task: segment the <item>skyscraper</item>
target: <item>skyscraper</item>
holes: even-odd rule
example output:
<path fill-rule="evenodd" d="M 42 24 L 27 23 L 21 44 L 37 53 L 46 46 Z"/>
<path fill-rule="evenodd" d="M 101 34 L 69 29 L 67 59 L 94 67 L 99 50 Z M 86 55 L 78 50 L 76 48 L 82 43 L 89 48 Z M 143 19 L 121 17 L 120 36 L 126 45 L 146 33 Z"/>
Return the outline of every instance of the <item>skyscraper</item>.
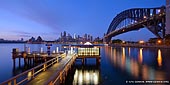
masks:
<path fill-rule="evenodd" d="M 86 33 L 84 36 L 84 41 L 86 41 L 88 36 L 87 35 Z"/>
<path fill-rule="evenodd" d="M 60 36 L 62 39 L 63 34 L 62 36 L 62 31 Z"/>
<path fill-rule="evenodd" d="M 75 32 L 73 38 L 76 39 L 76 35 Z"/>
<path fill-rule="evenodd" d="M 64 31 L 64 35 L 62 36 L 66 37 L 66 31 Z"/>

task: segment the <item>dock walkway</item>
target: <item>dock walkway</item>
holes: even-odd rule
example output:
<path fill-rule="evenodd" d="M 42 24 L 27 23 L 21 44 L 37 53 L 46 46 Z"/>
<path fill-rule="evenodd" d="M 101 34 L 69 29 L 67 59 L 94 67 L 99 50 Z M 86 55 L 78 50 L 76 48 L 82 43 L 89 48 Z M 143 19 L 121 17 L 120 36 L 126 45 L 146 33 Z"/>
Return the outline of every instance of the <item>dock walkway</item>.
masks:
<path fill-rule="evenodd" d="M 64 58 L 60 61 L 60 62 L 55 64 L 49 68 L 45 71 L 41 73 L 34 78 L 29 82 L 28 81 L 27 85 L 47 85 L 48 84 L 60 75 L 60 72 L 63 71 L 63 70 L 69 63 L 70 67 L 72 62 L 69 61 L 74 61 L 76 59 L 74 55 L 73 54 L 69 54 Z"/>
<path fill-rule="evenodd" d="M 49 60 L 48 60 L 41 64 L 26 71 L 13 77 L 8 80 L 7 80 L 0 84 L 1 85 L 24 85 L 22 84 L 31 85 L 55 85 L 64 84 L 65 82 L 66 77 L 69 71 L 74 63 L 76 59 L 77 58 L 78 58 L 82 59 L 83 63 L 82 61 L 83 64 L 85 59 L 86 61 L 86 58 L 96 58 L 96 62 L 97 64 L 100 63 L 100 48 L 95 48 L 97 47 L 92 48 L 86 47 L 85 48 L 81 47 L 83 48 L 78 48 L 78 54 L 73 51 L 74 50 L 69 50 L 69 51 L 63 54 L 57 55 L 53 58 Z M 26 53 L 23 52 L 22 54 L 24 57 Z M 18 53 L 16 52 L 12 52 L 17 55 Z M 60 60 L 59 62 L 59 58 L 63 58 Z M 14 58 L 17 58 L 15 55 Z"/>

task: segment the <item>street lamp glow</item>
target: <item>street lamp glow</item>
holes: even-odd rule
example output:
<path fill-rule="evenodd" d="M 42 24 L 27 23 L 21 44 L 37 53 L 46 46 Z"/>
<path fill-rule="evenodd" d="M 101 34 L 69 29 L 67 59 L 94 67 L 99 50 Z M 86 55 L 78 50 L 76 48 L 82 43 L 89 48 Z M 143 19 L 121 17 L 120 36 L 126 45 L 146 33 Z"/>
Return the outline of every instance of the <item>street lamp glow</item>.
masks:
<path fill-rule="evenodd" d="M 157 12 L 160 13 L 161 10 L 159 8 Z"/>
<path fill-rule="evenodd" d="M 146 19 L 148 17 L 145 16 L 142 18 Z"/>
<path fill-rule="evenodd" d="M 122 41 L 122 43 L 125 43 L 125 41 Z"/>
<path fill-rule="evenodd" d="M 163 42 L 160 40 L 157 41 L 159 45 L 160 44 Z"/>
<path fill-rule="evenodd" d="M 142 40 L 140 40 L 139 43 L 141 44 L 146 43 Z"/>
<path fill-rule="evenodd" d="M 154 14 L 150 13 L 150 17 L 151 16 Z"/>

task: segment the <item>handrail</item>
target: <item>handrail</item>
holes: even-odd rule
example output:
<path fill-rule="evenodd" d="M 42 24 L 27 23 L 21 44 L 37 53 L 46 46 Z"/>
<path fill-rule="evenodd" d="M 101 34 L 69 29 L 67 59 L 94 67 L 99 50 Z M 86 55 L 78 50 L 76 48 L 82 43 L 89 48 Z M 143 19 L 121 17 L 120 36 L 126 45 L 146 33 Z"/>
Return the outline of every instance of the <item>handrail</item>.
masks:
<path fill-rule="evenodd" d="M 45 62 L 41 64 L 30 69 L 26 71 L 11 78 L 1 83 L 0 84 L 1 85 L 9 85 L 13 84 L 14 85 L 18 85 L 30 80 L 36 76 L 38 75 L 36 74 L 38 74 L 42 71 L 46 71 L 47 68 L 53 64 L 57 62 L 58 64 L 58 60 L 59 56 L 62 56 L 66 54 L 62 54 L 57 56 L 56 57 Z M 16 80 L 22 77 L 26 77 L 25 76 L 27 77 L 21 80 Z M 50 63 L 50 65 L 47 65 L 47 63 Z M 38 68 L 40 68 L 39 71 L 38 69 L 37 71 Z M 36 73 L 35 70 L 37 70 Z M 43 68 L 41 68 L 39 67 L 41 67 Z"/>
<path fill-rule="evenodd" d="M 67 74 L 68 69 L 71 68 L 72 63 L 74 62 L 77 56 L 75 53 L 70 55 L 73 57 L 70 59 L 65 63 L 64 64 L 55 75 L 50 78 L 46 83 L 45 81 L 45 85 L 56 85 L 56 84 L 60 79 L 60 83 L 62 80 L 62 76 L 63 78 L 64 73 Z"/>
<path fill-rule="evenodd" d="M 45 84 L 51 85 L 55 85 L 60 78 L 61 80 L 62 75 L 63 77 L 64 71 L 65 73 L 68 69 L 67 68 L 72 65 L 69 63 L 73 63 L 77 56 L 76 54 L 71 55 L 73 56 L 68 62 L 64 63 L 63 67 L 60 69 L 59 68 L 59 73 L 57 73 L 57 77 L 55 76 L 50 79 L 49 78 L 49 82 L 48 80 Z"/>

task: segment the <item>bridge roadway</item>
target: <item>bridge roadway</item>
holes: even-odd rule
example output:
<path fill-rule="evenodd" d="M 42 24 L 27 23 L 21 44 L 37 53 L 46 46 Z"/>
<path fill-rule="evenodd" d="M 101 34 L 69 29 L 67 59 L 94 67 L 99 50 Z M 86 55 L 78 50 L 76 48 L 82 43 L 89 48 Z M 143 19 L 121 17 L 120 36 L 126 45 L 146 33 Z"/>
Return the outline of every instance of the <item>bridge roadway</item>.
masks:
<path fill-rule="evenodd" d="M 39 74 L 29 82 L 25 85 L 46 85 L 50 83 L 50 81 L 53 81 L 53 79 L 58 77 L 59 76 L 61 71 L 68 65 L 66 64 L 70 64 L 71 61 L 75 61 L 76 57 L 75 58 L 74 54 L 69 54 L 58 63 L 56 63 L 45 71 L 40 73 L 41 74 Z"/>

